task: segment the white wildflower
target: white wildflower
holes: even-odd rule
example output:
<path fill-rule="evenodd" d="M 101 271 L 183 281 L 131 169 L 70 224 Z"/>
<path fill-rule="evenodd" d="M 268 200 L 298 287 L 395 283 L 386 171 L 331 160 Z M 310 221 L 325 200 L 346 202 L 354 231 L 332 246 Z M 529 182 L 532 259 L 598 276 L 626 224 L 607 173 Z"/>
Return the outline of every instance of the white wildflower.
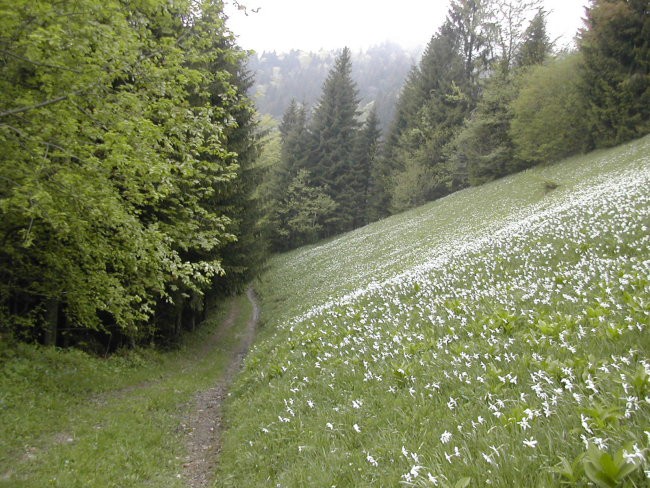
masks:
<path fill-rule="evenodd" d="M 378 463 L 371 454 L 367 454 L 367 460 L 372 466 L 377 467 L 378 467 Z"/>
<path fill-rule="evenodd" d="M 526 439 L 523 442 L 524 445 L 528 447 L 535 448 L 537 445 L 538 441 L 531 437 L 532 438 Z"/>
<path fill-rule="evenodd" d="M 444 444 L 446 444 L 451 440 L 452 436 L 452 435 L 450 432 L 446 431 L 440 436 L 440 441 Z"/>

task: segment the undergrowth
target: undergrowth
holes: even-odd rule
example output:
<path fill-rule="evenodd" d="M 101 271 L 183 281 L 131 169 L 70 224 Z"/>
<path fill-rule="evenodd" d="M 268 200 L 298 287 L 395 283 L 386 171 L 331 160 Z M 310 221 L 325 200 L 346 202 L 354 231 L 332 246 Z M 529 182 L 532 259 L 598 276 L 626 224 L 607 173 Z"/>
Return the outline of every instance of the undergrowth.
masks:
<path fill-rule="evenodd" d="M 198 331 L 188 336 L 178 350 L 165 352 L 153 349 L 128 350 L 102 359 L 80 351 L 41 347 L 32 345 L 3 343 L 0 352 L 0 487 L 35 487 L 52 486 L 69 487 L 184 486 L 182 471 L 186 456 L 183 419 L 191 405 L 195 393 L 214 384 L 227 367 L 231 350 L 238 344 L 250 314 L 250 305 L 245 296 L 232 299 L 240 311 L 235 325 L 220 343 L 211 348 L 205 346 L 216 328 L 224 319 L 232 303 L 228 302 L 212 314 Z"/>

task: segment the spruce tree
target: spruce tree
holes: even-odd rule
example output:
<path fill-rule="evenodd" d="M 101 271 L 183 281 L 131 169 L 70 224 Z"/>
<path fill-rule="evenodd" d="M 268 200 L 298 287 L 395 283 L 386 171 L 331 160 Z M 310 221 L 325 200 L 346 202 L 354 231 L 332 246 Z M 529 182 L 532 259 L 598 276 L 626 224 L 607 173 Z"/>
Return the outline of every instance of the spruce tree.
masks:
<path fill-rule="evenodd" d="M 464 67 L 464 73 L 461 80 L 455 80 L 458 85 L 465 85 L 471 103 L 475 104 L 479 94 L 479 80 L 482 74 L 489 69 L 492 47 L 490 43 L 492 32 L 490 5 L 489 0 L 452 0 L 447 16 L 447 20 L 441 33 L 453 39 L 457 52 L 461 56 Z"/>
<path fill-rule="evenodd" d="M 354 227 L 358 227 L 376 219 L 371 199 L 377 185 L 375 181 L 379 178 L 375 166 L 378 160 L 380 139 L 381 135 L 380 124 L 376 109 L 374 105 L 358 135 L 353 156 L 354 164 L 353 172 L 354 180 L 352 187 L 354 193 L 356 209 Z"/>
<path fill-rule="evenodd" d="M 282 142 L 281 157 L 281 163 L 277 171 L 277 176 L 279 189 L 286 189 L 288 183 L 297 173 L 299 169 L 305 167 L 309 141 L 309 134 L 307 128 L 307 116 L 304 104 L 300 104 L 293 98 L 284 114 L 279 128 Z"/>
<path fill-rule="evenodd" d="M 516 65 L 519 67 L 533 66 L 543 63 L 551 52 L 552 48 L 552 44 L 548 36 L 546 28 L 546 13 L 543 9 L 539 9 L 524 33 L 522 44 L 516 56 Z"/>
<path fill-rule="evenodd" d="M 590 121 L 594 145 L 600 147 L 611 146 L 650 132 L 650 36 L 650 19 L 647 0 L 593 0 L 587 11 L 586 27 L 581 33 L 579 44 L 584 60 L 582 72 L 583 76 L 583 87 L 589 103 Z"/>
<path fill-rule="evenodd" d="M 462 32 L 462 18 L 457 11 L 453 20 L 448 19 L 429 43 L 420 63 L 412 93 L 421 100 L 418 109 L 403 126 L 396 143 L 388 144 L 393 170 L 390 178 L 391 186 L 391 212 L 399 211 L 445 195 L 450 192 L 453 176 L 450 170 L 446 147 L 450 143 L 475 104 L 477 87 L 471 86 L 475 77 L 467 74 L 477 72 L 474 63 L 477 59 L 475 47 L 466 46 L 465 42 L 474 43 L 477 39 Z"/>
<path fill-rule="evenodd" d="M 307 164 L 313 178 L 314 185 L 322 187 L 338 205 L 336 213 L 325 230 L 328 235 L 352 229 L 356 218 L 354 183 L 354 170 L 353 151 L 359 124 L 357 118 L 358 112 L 358 97 L 356 85 L 351 76 L 351 57 L 349 48 L 344 48 L 338 57 L 323 86 L 323 93 L 315 111 L 311 127 L 312 141 Z"/>
<path fill-rule="evenodd" d="M 267 231 L 272 249 L 276 251 L 283 251 L 291 248 L 296 241 L 292 232 L 288 227 L 289 220 L 287 206 L 288 191 L 291 185 L 297 184 L 298 188 L 306 187 L 310 177 L 309 173 L 304 167 L 306 160 L 310 141 L 307 126 L 307 118 L 305 106 L 292 99 L 284 114 L 279 127 L 279 132 L 281 145 L 279 153 L 279 162 L 271 168 L 269 176 L 270 180 L 267 185 L 267 190 L 269 202 L 265 211 L 265 218 L 267 222 Z M 300 171 L 304 172 L 299 182 L 294 181 Z M 293 198 L 289 200 L 295 203 L 301 199 Z"/>

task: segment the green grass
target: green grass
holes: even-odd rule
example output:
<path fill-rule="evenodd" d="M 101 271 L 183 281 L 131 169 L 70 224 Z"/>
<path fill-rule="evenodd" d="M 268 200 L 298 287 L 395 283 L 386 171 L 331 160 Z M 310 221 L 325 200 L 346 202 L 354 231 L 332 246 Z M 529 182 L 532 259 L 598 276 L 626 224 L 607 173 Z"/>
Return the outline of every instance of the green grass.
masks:
<path fill-rule="evenodd" d="M 560 486 L 646 486 L 650 437 L 650 206 L 650 136 L 624 146 L 524 172 L 484 186 L 465 191 L 334 239 L 276 257 L 260 283 L 264 327 L 235 387 L 226 412 L 227 429 L 216 486 Z"/>
<path fill-rule="evenodd" d="M 0 487 L 34 487 L 53 486 L 68 487 L 185 486 L 181 474 L 186 453 L 182 419 L 190 407 L 195 393 L 213 385 L 225 370 L 231 351 L 239 341 L 251 312 L 250 304 L 244 296 L 233 299 L 240 311 L 237 322 L 215 349 L 205 350 L 204 343 L 230 309 L 230 301 L 212 315 L 199 331 L 188 339 L 178 351 L 164 353 L 151 350 L 137 350 L 102 359 L 79 352 L 15 344 L 3 345 L 0 358 Z"/>

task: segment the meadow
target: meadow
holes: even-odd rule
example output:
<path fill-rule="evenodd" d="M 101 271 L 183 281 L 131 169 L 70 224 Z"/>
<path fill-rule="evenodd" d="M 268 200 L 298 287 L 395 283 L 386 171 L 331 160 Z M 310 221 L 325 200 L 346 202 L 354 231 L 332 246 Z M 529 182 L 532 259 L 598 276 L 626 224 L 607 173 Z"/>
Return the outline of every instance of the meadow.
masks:
<path fill-rule="evenodd" d="M 227 403 L 225 439 L 215 486 L 337 487 L 358 486 L 634 486 L 647 486 L 650 478 L 650 334 L 650 136 L 623 146 L 533 169 L 478 188 L 471 189 L 323 243 L 278 256 L 256 286 L 262 298 L 263 328 Z"/>

